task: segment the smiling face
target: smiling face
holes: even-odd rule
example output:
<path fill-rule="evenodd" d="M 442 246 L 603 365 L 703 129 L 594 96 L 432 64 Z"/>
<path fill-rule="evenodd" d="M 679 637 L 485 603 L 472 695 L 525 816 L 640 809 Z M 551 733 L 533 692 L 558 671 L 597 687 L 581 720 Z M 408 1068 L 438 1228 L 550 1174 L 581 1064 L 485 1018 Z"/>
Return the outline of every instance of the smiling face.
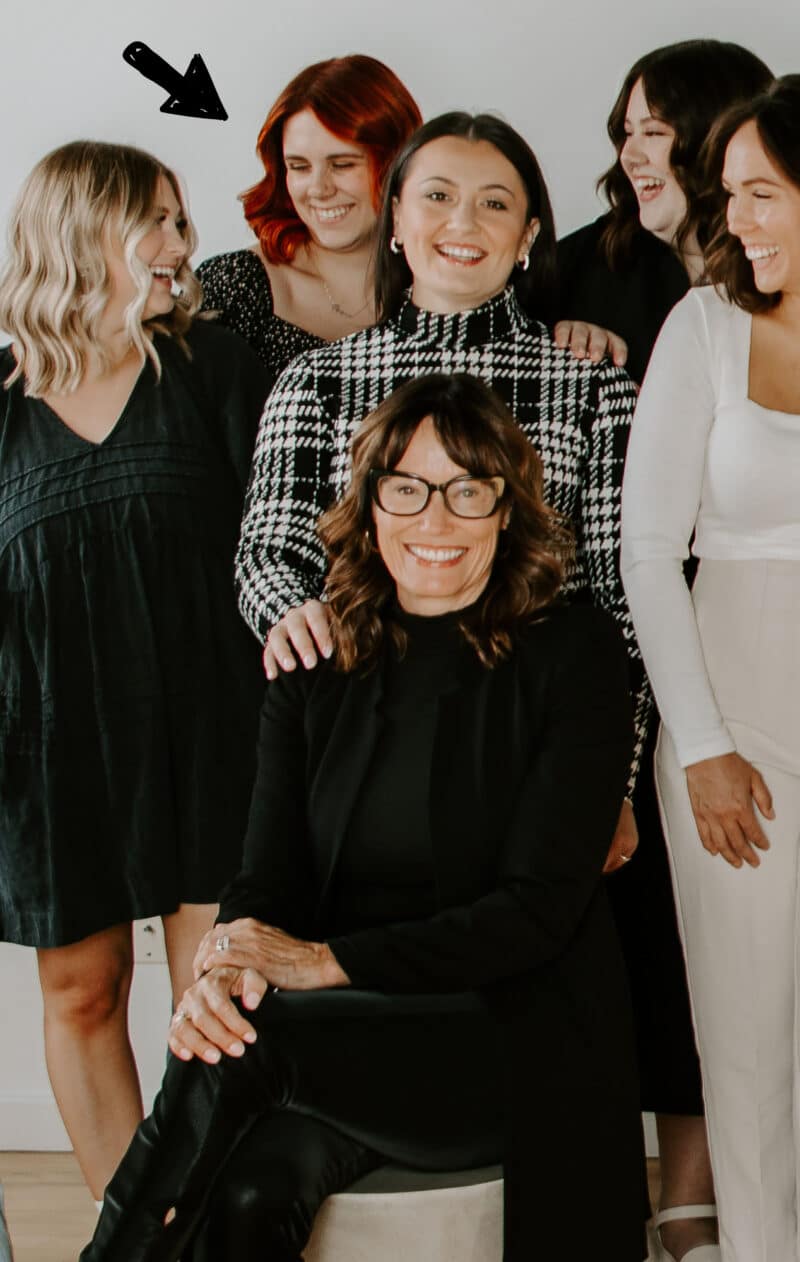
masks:
<path fill-rule="evenodd" d="M 686 197 L 674 173 L 670 157 L 676 134 L 674 128 L 663 120 L 653 117 L 646 99 L 642 80 L 638 79 L 634 85 L 629 98 L 625 119 L 626 138 L 619 156 L 621 165 L 632 186 L 638 202 L 640 223 L 648 231 L 668 244 L 673 244 L 678 229 L 687 212 Z"/>
<path fill-rule="evenodd" d="M 186 221 L 182 208 L 168 179 L 162 175 L 157 181 L 151 219 L 135 248 L 134 254 L 151 273 L 150 287 L 141 317 L 143 321 L 168 314 L 174 307 L 175 300 L 172 290 L 174 277 L 187 256 L 187 246 L 184 236 Z M 117 233 L 111 233 L 103 251 L 109 279 L 109 296 L 103 320 L 103 331 L 112 336 L 123 326 L 125 309 L 138 297 L 139 289 L 126 261 L 123 244 Z"/>
<path fill-rule="evenodd" d="M 308 229 L 313 242 L 323 248 L 346 251 L 363 245 L 369 241 L 376 225 L 376 213 L 372 203 L 370 159 L 367 150 L 351 141 L 344 140 L 328 130 L 311 109 L 305 109 L 286 120 L 283 133 L 283 147 L 287 189 L 299 218 Z"/>
<path fill-rule="evenodd" d="M 446 508 L 441 492 L 433 492 L 423 512 L 412 516 L 395 516 L 373 506 L 377 549 L 396 584 L 399 604 L 410 613 L 435 615 L 463 608 L 476 600 L 488 582 L 497 548 L 500 529 L 507 519 L 507 511 L 500 506 L 491 517 L 476 519 L 460 518 Z M 438 485 L 471 471 L 455 464 L 447 454 L 436 433 L 432 419 L 428 417 L 421 422 L 395 469 L 399 472 L 414 474 Z"/>
<path fill-rule="evenodd" d="M 727 145 L 722 176 L 723 186 L 728 193 L 727 216 L 728 231 L 740 240 L 753 269 L 754 283 L 760 292 L 800 295 L 800 189 L 775 164 L 763 147 L 755 121 L 750 120 L 737 130 Z"/>
<path fill-rule="evenodd" d="M 526 189 L 512 162 L 490 143 L 446 135 L 423 145 L 412 158 L 400 194 L 394 203 L 394 235 L 403 248 L 413 278 L 412 297 L 417 307 L 443 313 L 474 309 L 506 287 L 515 264 L 527 255 L 538 228 L 538 219 L 528 220 Z"/>

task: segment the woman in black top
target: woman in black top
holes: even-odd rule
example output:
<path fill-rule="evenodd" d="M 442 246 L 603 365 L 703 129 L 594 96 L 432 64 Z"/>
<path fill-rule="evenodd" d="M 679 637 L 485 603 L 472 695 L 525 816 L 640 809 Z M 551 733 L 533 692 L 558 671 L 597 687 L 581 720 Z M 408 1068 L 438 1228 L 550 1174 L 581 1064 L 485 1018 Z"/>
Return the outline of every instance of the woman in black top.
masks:
<path fill-rule="evenodd" d="M 0 355 L 0 672 L 0 938 L 37 948 L 44 999 L 47 1061 L 56 1098 L 92 1194 L 99 1197 L 142 1115 L 139 1086 L 127 1031 L 127 999 L 132 967 L 131 920 L 162 915 L 174 994 L 187 985 L 197 938 L 212 923 L 219 890 L 238 865 L 237 848 L 219 846 L 219 835 L 245 816 L 254 767 L 260 665 L 232 598 L 232 560 L 254 432 L 268 382 L 260 363 L 232 333 L 193 321 L 200 290 L 186 262 L 195 242 L 175 177 L 150 155 L 122 146 L 76 141 L 40 161 L 24 187 L 13 221 L 12 252 L 0 281 L 0 324 L 14 341 Z"/>
<path fill-rule="evenodd" d="M 703 283 L 702 249 L 707 243 L 712 210 L 704 196 L 701 148 L 716 118 L 731 104 L 754 95 L 770 82 L 772 74 L 756 55 L 736 44 L 701 38 L 669 45 L 642 56 L 627 73 L 606 125 L 617 158 L 598 183 L 611 208 L 607 214 L 558 242 L 559 308 L 564 315 L 598 322 L 620 334 L 628 344 L 627 370 L 637 383 L 642 381 L 655 339 L 667 314 L 693 283 Z"/>
<path fill-rule="evenodd" d="M 607 122 L 617 159 L 600 182 L 611 208 L 607 214 L 558 243 L 562 309 L 577 318 L 601 321 L 625 337 L 629 347 L 628 371 L 640 383 L 663 320 L 692 284 L 703 283 L 702 247 L 707 243 L 713 208 L 704 196 L 701 149 L 713 122 L 728 105 L 754 94 L 772 79 L 768 68 L 752 53 L 736 44 L 710 40 L 690 40 L 655 50 L 638 60 L 628 73 Z M 702 1089 L 666 852 L 658 810 L 652 768 L 657 722 L 652 722 L 633 805 L 641 842 L 635 861 L 610 884 L 610 894 L 629 968 L 637 1027 L 643 1108 L 656 1112 L 662 1171 L 661 1210 L 714 1201 L 703 1112 Z M 672 1255 L 694 1262 L 693 1245 L 710 1247 L 717 1234 L 712 1223 L 677 1219 L 664 1222 L 660 1232 Z"/>
<path fill-rule="evenodd" d="M 332 562 L 328 582 L 335 654 L 315 671 L 284 675 L 268 687 L 243 870 L 223 896 L 219 923 L 197 952 L 198 982 L 185 994 L 170 1030 L 171 1059 L 160 1096 L 110 1186 L 87 1262 L 177 1258 L 203 1223 L 202 1257 L 298 1262 L 319 1203 L 359 1173 L 387 1158 L 434 1170 L 503 1159 L 506 1179 L 505 1262 L 541 1256 L 583 1262 L 587 1221 L 598 1256 L 636 1262 L 644 1257 L 641 1130 L 625 981 L 600 875 L 628 773 L 631 737 L 625 654 L 611 618 L 591 608 L 553 604 L 568 538 L 541 498 L 541 465 L 500 400 L 473 377 L 435 375 L 408 384 L 384 402 L 355 439 L 353 485 L 320 526 Z M 574 1227 L 574 1160 L 577 1151 L 592 1173 L 581 1193 L 582 1222 Z"/>

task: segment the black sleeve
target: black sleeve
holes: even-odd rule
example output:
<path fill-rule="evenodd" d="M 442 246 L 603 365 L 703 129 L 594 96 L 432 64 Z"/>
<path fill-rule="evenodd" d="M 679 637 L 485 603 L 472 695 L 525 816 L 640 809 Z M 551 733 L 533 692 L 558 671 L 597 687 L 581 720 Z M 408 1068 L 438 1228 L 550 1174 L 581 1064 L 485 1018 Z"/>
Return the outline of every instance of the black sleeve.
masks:
<path fill-rule="evenodd" d="M 316 884 L 313 878 L 307 825 L 306 742 L 304 727 L 306 673 L 300 672 L 282 674 L 267 686 L 261 717 L 257 770 L 244 845 L 242 869 L 221 895 L 219 921 L 227 922 L 249 916 L 299 937 L 309 937 L 313 923 Z"/>
<path fill-rule="evenodd" d="M 570 641 L 553 635 L 548 644 L 553 660 L 542 732 L 534 749 L 500 856 L 496 888 L 471 904 L 449 908 L 423 921 L 399 923 L 337 937 L 328 943 L 354 985 L 390 992 L 441 991 L 478 987 L 549 962 L 565 949 L 596 890 L 619 813 L 631 756 L 631 725 L 626 656 L 618 634 L 606 617 L 593 611 Z"/>
<path fill-rule="evenodd" d="M 203 375 L 206 390 L 213 401 L 213 423 L 244 498 L 248 482 L 259 421 L 273 382 L 272 374 L 240 336 L 213 323 L 201 320 L 196 323 L 191 341 L 193 355 Z"/>

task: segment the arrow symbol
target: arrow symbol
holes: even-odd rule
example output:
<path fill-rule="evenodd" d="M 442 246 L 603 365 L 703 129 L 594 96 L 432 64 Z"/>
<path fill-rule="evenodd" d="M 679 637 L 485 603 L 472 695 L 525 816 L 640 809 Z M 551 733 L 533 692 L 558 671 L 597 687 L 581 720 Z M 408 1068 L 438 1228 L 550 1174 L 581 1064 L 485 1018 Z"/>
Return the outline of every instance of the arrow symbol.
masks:
<path fill-rule="evenodd" d="M 160 107 L 161 112 L 192 117 L 221 120 L 227 120 L 228 115 L 224 108 L 202 57 L 198 54 L 193 55 L 185 73 L 181 75 L 162 58 L 141 41 L 133 41 L 122 52 L 123 59 L 146 78 L 156 83 L 171 95 Z"/>

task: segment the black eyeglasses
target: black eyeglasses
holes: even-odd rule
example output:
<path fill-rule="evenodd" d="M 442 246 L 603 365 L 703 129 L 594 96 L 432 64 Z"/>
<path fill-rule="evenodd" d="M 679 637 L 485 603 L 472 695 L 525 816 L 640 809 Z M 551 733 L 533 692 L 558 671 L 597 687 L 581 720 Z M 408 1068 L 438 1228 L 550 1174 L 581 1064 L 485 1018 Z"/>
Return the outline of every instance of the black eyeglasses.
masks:
<path fill-rule="evenodd" d="M 392 515 L 411 516 L 422 512 L 427 506 L 433 493 L 437 491 L 441 492 L 446 508 L 460 518 L 485 518 L 493 515 L 505 491 L 505 479 L 500 476 L 482 478 L 469 475 L 458 475 L 442 484 L 433 484 L 418 475 L 401 473 L 389 470 L 373 468 L 369 475 L 371 498 L 382 510 Z"/>

